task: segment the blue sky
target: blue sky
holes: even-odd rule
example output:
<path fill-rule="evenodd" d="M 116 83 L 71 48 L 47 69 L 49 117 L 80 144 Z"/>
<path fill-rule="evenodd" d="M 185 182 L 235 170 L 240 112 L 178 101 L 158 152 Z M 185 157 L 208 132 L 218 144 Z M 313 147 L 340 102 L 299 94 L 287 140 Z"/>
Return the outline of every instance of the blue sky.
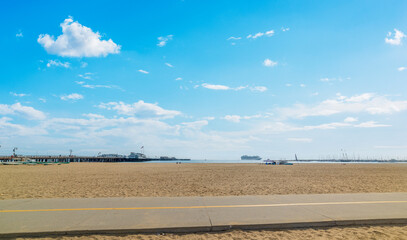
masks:
<path fill-rule="evenodd" d="M 144 146 L 147 154 L 151 156 L 167 155 L 200 159 L 238 159 L 242 154 L 259 155 L 265 158 L 292 158 L 295 152 L 301 158 L 340 157 L 344 151 L 351 157 L 380 157 L 387 158 L 407 156 L 406 124 L 407 110 L 406 82 L 407 66 L 406 48 L 407 42 L 407 1 L 177 1 L 72 1 L 66 3 L 51 1 L 16 1 L 0 3 L 0 20 L 4 23 L 0 45 L 1 50 L 0 65 L 0 155 L 9 155 L 13 147 L 18 147 L 21 154 L 67 154 L 71 148 L 76 155 L 104 153 L 127 154 Z"/>

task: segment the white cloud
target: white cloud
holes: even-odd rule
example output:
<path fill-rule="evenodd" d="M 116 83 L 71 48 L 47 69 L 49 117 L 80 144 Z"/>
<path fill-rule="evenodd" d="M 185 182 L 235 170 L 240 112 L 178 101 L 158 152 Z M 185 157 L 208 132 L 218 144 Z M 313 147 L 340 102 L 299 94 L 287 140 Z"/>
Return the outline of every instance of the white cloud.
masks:
<path fill-rule="evenodd" d="M 249 88 L 253 91 L 262 92 L 264 92 L 268 90 L 267 87 L 263 86 L 257 86 Z"/>
<path fill-rule="evenodd" d="M 102 115 L 90 113 L 86 114 L 83 114 L 83 116 L 93 119 L 100 119 L 105 117 Z"/>
<path fill-rule="evenodd" d="M 192 122 L 188 122 L 180 123 L 190 129 L 200 130 L 203 127 L 207 125 L 208 125 L 208 121 L 206 120 L 200 120 Z"/>
<path fill-rule="evenodd" d="M 396 29 L 394 29 L 394 35 L 390 32 L 388 34 L 386 38 L 385 37 L 385 42 L 392 45 L 401 45 L 402 43 L 402 39 L 406 37 L 406 35 L 402 32 Z M 393 35 L 393 38 L 390 37 L 392 37 Z"/>
<path fill-rule="evenodd" d="M 81 68 L 84 68 L 88 66 L 88 63 L 86 62 L 82 62 L 81 64 Z"/>
<path fill-rule="evenodd" d="M 64 63 L 58 60 L 49 60 L 46 66 L 49 67 L 53 66 L 60 67 L 68 68 L 70 67 L 70 63 L 68 62 L 64 62 Z"/>
<path fill-rule="evenodd" d="M 40 127 L 25 126 L 21 124 L 15 124 L 10 122 L 12 119 L 5 117 L 1 118 L 0 119 L 0 136 L 10 140 L 10 138 L 8 137 L 15 136 L 34 136 L 36 137 L 42 135 L 47 134 L 46 130 Z M 32 142 L 29 143 L 32 144 Z"/>
<path fill-rule="evenodd" d="M 273 61 L 269 59 L 265 59 L 263 62 L 263 65 L 267 67 L 273 67 L 277 65 L 278 63 Z"/>
<path fill-rule="evenodd" d="M 173 65 L 169 63 L 165 63 L 165 65 L 167 65 L 169 67 L 173 68 L 174 66 Z"/>
<path fill-rule="evenodd" d="M 291 87 L 293 85 L 289 83 L 288 83 L 284 85 L 287 87 Z"/>
<path fill-rule="evenodd" d="M 274 35 L 274 30 L 271 30 L 267 31 L 263 33 L 264 32 L 259 32 L 255 34 L 250 34 L 245 38 L 250 39 L 250 38 L 255 39 L 263 36 L 267 36 L 270 37 Z"/>
<path fill-rule="evenodd" d="M 248 88 L 247 87 L 247 86 L 240 86 L 238 87 L 232 89 L 238 91 Z"/>
<path fill-rule="evenodd" d="M 296 142 L 303 142 L 308 143 L 312 142 L 312 139 L 310 138 L 289 138 L 286 140 Z"/>
<path fill-rule="evenodd" d="M 22 93 L 18 93 L 10 92 L 10 95 L 18 97 L 24 97 L 30 95 L 28 94 Z"/>
<path fill-rule="evenodd" d="M 354 127 L 364 128 L 368 128 L 385 127 L 391 127 L 391 125 L 383 124 L 378 124 L 377 122 L 373 121 L 367 121 L 369 122 L 364 122 L 353 126 L 356 126 Z"/>
<path fill-rule="evenodd" d="M 239 123 L 242 119 L 245 120 L 259 118 L 260 118 L 263 116 L 259 114 L 255 115 L 249 116 L 231 115 L 227 115 L 222 118 L 225 119 L 225 120 L 237 123 Z"/>
<path fill-rule="evenodd" d="M 20 30 L 19 33 L 16 34 L 16 37 L 19 38 L 23 37 L 23 34 Z"/>
<path fill-rule="evenodd" d="M 253 34 L 248 35 L 247 38 L 251 38 L 255 39 L 264 35 L 264 33 L 260 32 L 257 33 L 252 35 Z"/>
<path fill-rule="evenodd" d="M 92 78 L 93 73 L 88 72 L 88 73 L 83 74 L 79 74 L 78 76 L 84 79 L 91 80 Z"/>
<path fill-rule="evenodd" d="M 87 84 L 83 81 L 77 81 L 75 82 L 85 88 L 93 89 L 98 88 L 117 89 L 123 90 L 119 87 L 114 85 L 95 85 Z"/>
<path fill-rule="evenodd" d="M 274 30 L 269 30 L 271 31 L 266 31 L 265 34 L 266 36 L 270 36 L 269 37 L 274 35 Z"/>
<path fill-rule="evenodd" d="M 204 83 L 203 85 L 202 83 L 202 87 L 213 90 L 229 90 L 232 89 L 228 86 L 222 85 L 216 85 Z"/>
<path fill-rule="evenodd" d="M 54 37 L 47 34 L 41 34 L 37 40 L 49 54 L 53 54 L 64 57 L 95 57 L 106 56 L 109 54 L 116 54 L 120 52 L 121 46 L 113 42 L 112 39 L 106 40 L 101 40 L 101 36 L 99 32 L 93 32 L 92 29 L 82 25 L 76 21 L 75 23 L 72 18 L 67 18 L 60 25 L 62 29 L 62 35 L 58 36 L 54 41 Z"/>
<path fill-rule="evenodd" d="M 290 30 L 290 28 L 286 28 L 282 27 L 281 29 L 284 33 L 285 32 Z"/>
<path fill-rule="evenodd" d="M 403 71 L 407 69 L 407 67 L 400 67 L 396 70 L 401 71 Z"/>
<path fill-rule="evenodd" d="M 178 81 L 183 80 L 181 79 L 183 78 L 179 77 L 174 80 Z"/>
<path fill-rule="evenodd" d="M 227 39 L 228 40 L 239 40 L 242 38 L 240 37 L 234 37 L 232 36 Z"/>
<path fill-rule="evenodd" d="M 173 36 L 174 35 L 168 35 L 165 37 L 162 36 L 158 37 L 159 43 L 158 42 L 157 46 L 162 47 L 164 47 L 167 43 L 168 41 L 172 40 Z"/>
<path fill-rule="evenodd" d="M 84 98 L 83 95 L 75 93 L 71 93 L 73 94 L 65 95 L 61 96 L 60 99 L 66 101 L 70 100 L 74 101 L 79 100 Z"/>
<path fill-rule="evenodd" d="M 139 70 L 138 71 L 144 74 L 149 74 L 149 72 L 141 69 Z"/>
<path fill-rule="evenodd" d="M 380 96 L 372 93 L 366 93 L 349 97 L 338 94 L 336 99 L 329 99 L 313 106 L 309 106 L 302 104 L 297 104 L 292 107 L 277 109 L 281 116 L 285 117 L 300 118 L 314 116 L 327 116 L 342 113 L 360 113 L 365 112 L 369 114 L 390 114 L 399 112 L 407 109 L 407 101 L 393 101 L 384 96 Z"/>
<path fill-rule="evenodd" d="M 115 110 L 119 114 L 139 117 L 144 118 L 172 118 L 176 116 L 181 114 L 181 112 L 173 110 L 167 110 L 160 107 L 156 104 L 146 103 L 141 100 L 132 104 L 127 104 L 123 102 L 118 102 L 100 103 L 99 108 L 110 110 Z"/>
<path fill-rule="evenodd" d="M 300 88 L 301 87 L 303 88 L 307 86 L 304 84 L 300 84 Z"/>
<path fill-rule="evenodd" d="M 44 98 L 38 98 L 38 100 L 44 103 L 46 103 L 46 99 Z"/>
<path fill-rule="evenodd" d="M 351 122 L 356 122 L 359 120 L 356 118 L 352 117 L 348 117 L 344 119 L 344 122 L 350 123 Z"/>
<path fill-rule="evenodd" d="M 31 107 L 21 105 L 21 103 L 16 103 L 12 105 L 0 104 L 0 114 L 3 115 L 21 115 L 29 119 L 40 120 L 46 119 L 46 115 L 42 112 Z"/>
<path fill-rule="evenodd" d="M 225 120 L 237 123 L 240 122 L 241 118 L 241 116 L 237 115 L 226 115 L 224 118 Z"/>
<path fill-rule="evenodd" d="M 233 90 L 237 91 L 242 90 L 248 87 L 246 86 L 241 86 L 234 88 L 224 85 L 218 85 L 203 83 L 201 86 L 208 89 L 215 90 Z"/>

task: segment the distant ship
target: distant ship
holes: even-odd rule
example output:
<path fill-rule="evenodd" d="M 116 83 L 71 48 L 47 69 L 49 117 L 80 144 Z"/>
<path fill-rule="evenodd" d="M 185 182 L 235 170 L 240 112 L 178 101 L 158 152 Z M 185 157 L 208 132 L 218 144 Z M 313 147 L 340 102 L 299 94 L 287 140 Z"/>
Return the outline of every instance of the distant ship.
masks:
<path fill-rule="evenodd" d="M 241 160 L 261 160 L 262 158 L 258 156 L 253 156 L 243 155 L 242 157 L 241 155 Z"/>

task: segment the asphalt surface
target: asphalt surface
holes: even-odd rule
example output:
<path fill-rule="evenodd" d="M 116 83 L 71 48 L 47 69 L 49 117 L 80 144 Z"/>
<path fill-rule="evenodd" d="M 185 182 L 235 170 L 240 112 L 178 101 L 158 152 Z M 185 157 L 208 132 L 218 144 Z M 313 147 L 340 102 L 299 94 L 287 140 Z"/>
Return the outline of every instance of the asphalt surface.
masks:
<path fill-rule="evenodd" d="M 62 199 L 34 199 L 0 200 L 0 237 L 36 236 L 97 234 L 110 233 L 150 233 L 173 232 L 197 232 L 216 231 L 232 229 L 276 229 L 349 225 L 380 224 L 407 223 L 407 193 L 370 193 L 366 194 L 331 194 L 297 195 L 241 196 L 219 197 L 156 197 L 114 198 Z"/>

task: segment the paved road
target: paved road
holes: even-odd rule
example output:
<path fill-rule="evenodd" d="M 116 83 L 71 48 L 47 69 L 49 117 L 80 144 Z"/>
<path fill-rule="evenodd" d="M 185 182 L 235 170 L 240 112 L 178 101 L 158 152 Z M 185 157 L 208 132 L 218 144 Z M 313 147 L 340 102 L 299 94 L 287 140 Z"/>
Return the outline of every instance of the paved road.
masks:
<path fill-rule="evenodd" d="M 370 224 L 407 223 L 407 193 L 375 193 L 371 194 L 338 194 L 294 195 L 244 196 L 218 197 L 179 197 L 175 198 L 161 197 L 73 199 L 36 199 L 0 200 L 0 237 L 35 236 L 58 234 L 120 233 L 153 232 L 183 232 L 212 231 L 238 228 L 242 229 L 283 228 Z"/>

